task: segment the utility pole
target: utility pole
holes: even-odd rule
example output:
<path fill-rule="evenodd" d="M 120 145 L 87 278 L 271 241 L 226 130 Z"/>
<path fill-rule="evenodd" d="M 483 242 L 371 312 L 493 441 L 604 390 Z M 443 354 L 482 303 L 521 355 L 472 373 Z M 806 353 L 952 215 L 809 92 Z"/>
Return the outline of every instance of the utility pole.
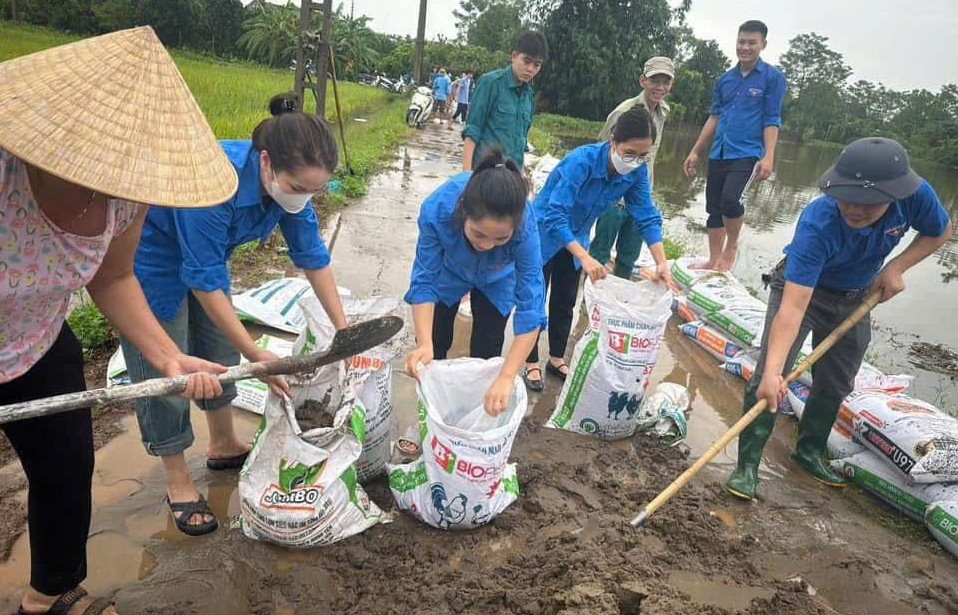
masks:
<path fill-rule="evenodd" d="M 425 76 L 423 72 L 424 41 L 426 20 L 427 0 L 420 0 L 420 5 L 416 44 L 415 47 L 414 72 L 414 79 L 417 84 L 423 84 Z"/>
<path fill-rule="evenodd" d="M 299 30 L 299 43 L 297 48 L 294 90 L 297 100 L 297 110 L 303 111 L 305 89 L 313 90 L 316 101 L 316 114 L 324 118 L 326 104 L 327 68 L 329 64 L 332 17 L 332 0 L 325 0 L 322 6 L 310 0 L 302 0 Z M 323 13 L 322 33 L 318 36 L 311 31 L 312 11 L 321 9 Z M 315 82 L 309 69 L 310 63 L 316 75 Z"/>
<path fill-rule="evenodd" d="M 306 38 L 310 28 L 312 8 L 312 4 L 311 0 L 301 0 L 301 8 L 299 30 L 299 37 L 296 56 L 296 64 L 294 82 L 294 92 L 297 102 L 297 110 L 302 112 L 304 101 L 304 94 L 306 86 L 307 64 L 307 51 Z"/>
<path fill-rule="evenodd" d="M 317 79 L 315 92 L 317 99 L 317 107 L 316 114 L 325 119 L 327 80 L 328 69 L 330 62 L 331 33 L 333 10 L 333 0 L 325 0 L 323 7 L 323 24 L 318 56 L 315 65 L 317 73 Z"/>

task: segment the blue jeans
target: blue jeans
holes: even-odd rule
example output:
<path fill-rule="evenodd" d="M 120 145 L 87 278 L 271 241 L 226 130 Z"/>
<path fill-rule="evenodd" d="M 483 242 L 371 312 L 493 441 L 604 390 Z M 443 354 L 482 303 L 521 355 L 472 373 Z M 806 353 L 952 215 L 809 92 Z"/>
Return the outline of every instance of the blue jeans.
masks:
<path fill-rule="evenodd" d="M 190 401 L 177 396 L 141 398 L 134 403 L 142 441 L 148 454 L 155 456 L 171 456 L 185 451 L 195 441 L 190 419 Z M 239 353 L 208 317 L 195 296 L 190 292 L 172 321 L 157 320 L 182 352 L 227 366 L 238 365 L 240 358 Z M 141 352 L 125 338 L 120 339 L 131 380 L 135 383 L 152 378 L 164 377 L 145 360 Z M 197 405 L 204 411 L 214 411 L 229 405 L 236 394 L 235 384 L 223 385 L 223 394 L 218 398 L 196 401 Z"/>

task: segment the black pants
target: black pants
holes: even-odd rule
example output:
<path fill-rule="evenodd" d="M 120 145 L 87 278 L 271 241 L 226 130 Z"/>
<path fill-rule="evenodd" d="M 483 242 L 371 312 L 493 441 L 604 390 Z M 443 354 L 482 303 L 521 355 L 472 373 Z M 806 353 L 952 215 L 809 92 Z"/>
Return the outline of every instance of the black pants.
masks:
<path fill-rule="evenodd" d="M 709 160 L 706 191 L 707 229 L 724 228 L 724 218 L 734 219 L 742 217 L 745 212 L 743 195 L 750 185 L 754 177 L 757 161 L 756 157 L 724 160 Z"/>
<path fill-rule="evenodd" d="M 542 267 L 546 292 L 551 287 L 548 310 L 549 357 L 564 358 L 571 330 L 581 271 L 575 268 L 574 259 L 568 250 L 562 249 Z M 539 362 L 538 342 L 529 355 L 527 362 L 534 363 Z"/>
<path fill-rule="evenodd" d="M 468 103 L 458 102 L 455 112 L 452 119 L 460 119 L 465 123 L 468 111 Z"/>
<path fill-rule="evenodd" d="M 61 595 L 79 585 L 87 575 L 86 547 L 91 517 L 94 453 L 91 411 L 84 409 L 4 424 L 2 428 L 17 454 L 28 480 L 28 522 L 31 553 L 31 587 L 46 595 Z M 65 323 L 55 343 L 29 371 L 14 380 L 0 384 L 0 406 L 49 396 L 85 390 L 81 344 Z"/>
<path fill-rule="evenodd" d="M 474 289 L 471 292 L 471 306 L 473 322 L 470 344 L 470 357 L 486 359 L 501 356 L 508 315 L 503 316 L 481 291 Z M 453 340 L 455 319 L 459 308 L 459 302 L 452 306 L 446 306 L 438 301 L 435 305 L 433 325 L 433 347 L 435 359 L 445 359 Z"/>
<path fill-rule="evenodd" d="M 843 399 L 853 390 L 855 378 L 859 370 L 871 339 L 870 314 L 866 316 L 812 366 L 813 382 L 809 398 Z M 815 288 L 801 324 L 799 332 L 786 360 L 783 375 L 790 372 L 802 346 L 811 332 L 813 347 L 817 347 L 833 330 L 858 308 L 866 296 L 867 291 L 853 292 L 833 291 L 819 287 Z M 757 388 L 762 379 L 772 324 L 781 304 L 785 281 L 784 277 L 785 263 L 784 259 L 772 272 L 769 299 L 760 355 L 749 386 Z"/>

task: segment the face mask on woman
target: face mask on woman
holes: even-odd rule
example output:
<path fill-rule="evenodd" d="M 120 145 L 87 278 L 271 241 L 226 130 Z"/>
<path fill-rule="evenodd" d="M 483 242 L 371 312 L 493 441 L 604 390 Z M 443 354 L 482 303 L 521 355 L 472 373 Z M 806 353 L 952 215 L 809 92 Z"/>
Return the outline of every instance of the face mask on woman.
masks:
<path fill-rule="evenodd" d="M 613 142 L 611 148 L 611 161 L 616 172 L 622 175 L 626 175 L 634 171 L 646 162 L 647 158 L 644 156 L 629 155 L 623 156 L 619 154 L 616 144 Z"/>
<path fill-rule="evenodd" d="M 270 183 L 265 187 L 267 192 L 280 207 L 289 214 L 296 214 L 304 210 L 307 205 L 313 198 L 314 194 L 289 193 L 283 190 L 278 182 L 275 171 L 272 171 L 272 178 Z"/>

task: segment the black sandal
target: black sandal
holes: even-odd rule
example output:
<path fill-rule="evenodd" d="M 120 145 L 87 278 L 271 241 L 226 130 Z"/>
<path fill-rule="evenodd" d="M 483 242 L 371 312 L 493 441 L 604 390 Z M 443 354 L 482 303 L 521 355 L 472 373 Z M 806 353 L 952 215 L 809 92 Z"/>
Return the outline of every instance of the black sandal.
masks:
<path fill-rule="evenodd" d="M 218 521 L 208 505 L 205 498 L 201 494 L 198 501 L 190 502 L 172 502 L 168 495 L 166 499 L 176 527 L 183 533 L 189 536 L 199 536 L 211 533 L 218 528 Z M 208 515 L 212 517 L 212 521 L 198 524 L 191 524 L 189 519 L 198 514 L 205 516 Z M 175 513 L 181 513 L 179 517 Z"/>
<path fill-rule="evenodd" d="M 523 374 L 523 379 L 528 389 L 537 392 L 544 390 L 544 384 L 542 378 L 542 370 L 538 367 L 534 367 L 530 368 L 526 368 Z M 540 376 L 538 380 L 533 380 L 528 377 L 531 372 L 539 372 Z"/>
<path fill-rule="evenodd" d="M 72 607 L 89 594 L 83 588 L 78 586 L 72 590 L 62 595 L 55 601 L 51 607 L 44 615 L 67 615 Z M 79 615 L 100 615 L 106 611 L 110 607 L 114 606 L 114 602 L 106 599 L 96 599 Z M 23 610 L 21 605 L 18 609 L 17 615 L 34 615 Z"/>
<path fill-rule="evenodd" d="M 545 365 L 546 365 L 546 372 L 559 378 L 564 381 L 565 381 L 568 375 L 568 372 L 563 372 L 561 369 L 562 366 L 569 370 L 568 364 L 564 362 L 558 367 L 554 365 L 551 361 L 547 361 Z"/>
<path fill-rule="evenodd" d="M 237 469 L 242 467 L 249 455 L 251 451 L 248 451 L 240 455 L 224 458 L 208 458 L 206 463 L 208 470 L 217 471 Z"/>

